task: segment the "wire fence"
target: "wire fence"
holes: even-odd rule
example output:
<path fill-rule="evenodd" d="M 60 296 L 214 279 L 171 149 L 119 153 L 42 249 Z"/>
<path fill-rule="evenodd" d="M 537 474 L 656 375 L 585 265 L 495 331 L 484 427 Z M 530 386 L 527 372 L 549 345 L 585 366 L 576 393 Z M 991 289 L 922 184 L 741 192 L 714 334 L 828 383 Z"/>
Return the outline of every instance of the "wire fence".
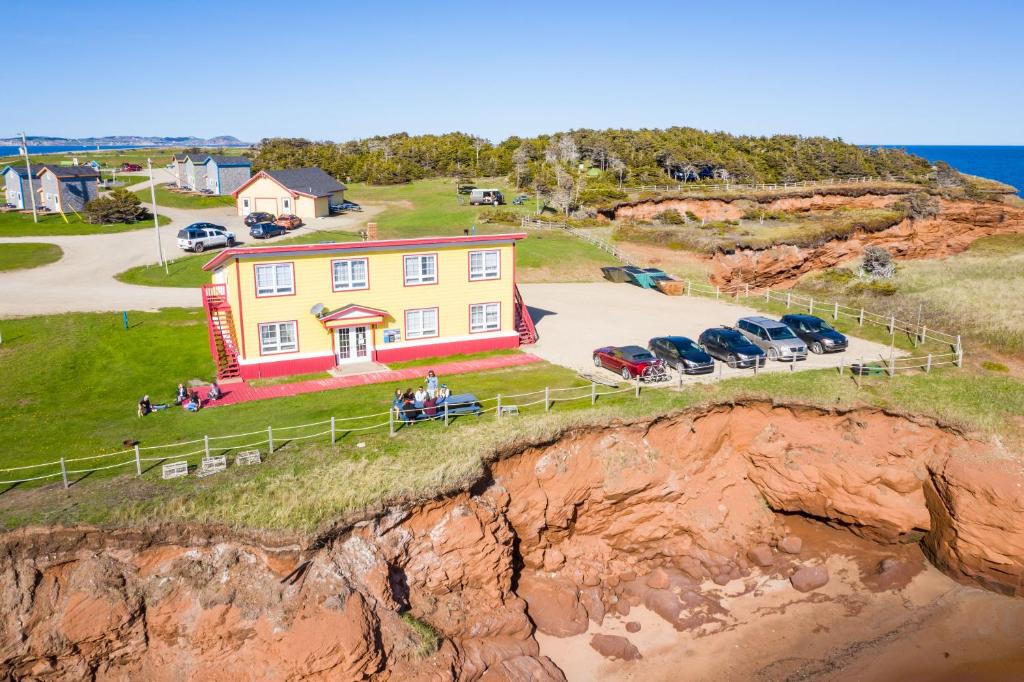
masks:
<path fill-rule="evenodd" d="M 393 408 L 387 411 L 355 416 L 336 417 L 309 423 L 281 426 L 268 425 L 266 429 L 223 435 L 205 435 L 201 438 L 155 445 L 137 444 L 130 448 L 111 452 L 0 469 L 0 486 L 60 479 L 65 489 L 95 472 L 123 469 L 139 477 L 164 464 L 169 466 L 202 467 L 207 461 L 264 447 L 269 455 L 292 443 L 319 439 L 332 445 L 352 434 L 387 433 L 393 437 L 413 422 L 405 419 L 399 410 Z M 591 408 L 604 398 L 632 393 L 637 400 L 645 390 L 681 389 L 685 382 L 683 373 L 675 377 L 656 383 L 646 383 L 637 378 L 625 386 L 595 381 L 578 386 L 550 387 L 522 393 L 502 394 L 472 402 L 445 403 L 436 408 L 436 414 L 425 419 L 449 425 L 463 416 L 491 414 L 498 420 L 519 416 L 525 409 L 543 405 L 543 412 L 550 412 L 556 405 L 589 401 Z M 891 378 L 900 372 L 927 372 L 944 367 L 961 366 L 963 357 L 961 350 L 905 357 L 860 358 L 849 363 L 842 353 L 839 357 L 839 364 L 830 368 L 859 381 L 866 375 L 886 375 Z M 694 380 L 719 381 L 728 378 L 723 372 L 724 363 L 718 363 L 717 372 Z M 100 460 L 95 466 L 79 466 L 79 462 L 90 462 Z M 797 371 L 796 363 L 789 363 L 790 372 Z M 755 366 L 752 373 L 765 372 Z M 18 477 L 17 472 L 28 474 Z"/>

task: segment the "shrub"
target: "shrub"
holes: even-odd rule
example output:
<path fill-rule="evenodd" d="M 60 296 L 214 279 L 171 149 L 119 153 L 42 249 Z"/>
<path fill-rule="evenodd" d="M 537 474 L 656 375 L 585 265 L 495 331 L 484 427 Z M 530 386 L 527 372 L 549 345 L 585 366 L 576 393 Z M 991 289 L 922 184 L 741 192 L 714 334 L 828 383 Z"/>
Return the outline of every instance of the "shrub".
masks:
<path fill-rule="evenodd" d="M 100 197 L 89 202 L 85 205 L 83 212 L 87 221 L 92 224 L 133 223 L 145 218 L 149 215 L 141 201 L 135 194 L 124 189 L 114 189 L 107 197 Z"/>
<path fill-rule="evenodd" d="M 885 249 L 881 247 L 870 246 L 865 249 L 862 262 L 861 269 L 864 275 L 874 278 L 883 278 L 887 279 L 893 277 L 895 273 L 895 264 L 891 254 Z"/>
<path fill-rule="evenodd" d="M 580 191 L 579 198 L 579 203 L 590 206 L 607 206 L 627 198 L 627 193 L 615 187 L 607 185 L 591 185 Z"/>
<path fill-rule="evenodd" d="M 412 634 L 417 641 L 417 645 L 416 652 L 419 657 L 424 658 L 429 656 L 436 652 L 440 646 L 442 639 L 440 634 L 431 626 L 427 623 L 417 618 L 407 611 L 401 615 L 401 619 L 409 628 Z"/>
<path fill-rule="evenodd" d="M 480 222 L 487 223 L 519 224 L 521 221 L 521 215 L 513 210 L 493 208 L 481 211 L 479 217 Z"/>
<path fill-rule="evenodd" d="M 687 219 L 693 222 L 700 222 L 700 218 L 692 211 L 688 210 L 684 213 Z"/>
<path fill-rule="evenodd" d="M 857 282 L 849 288 L 848 293 L 852 295 L 869 295 L 882 296 L 886 297 L 895 295 L 898 291 L 898 287 L 893 283 L 888 281 L 874 280 L 863 280 Z"/>
<path fill-rule="evenodd" d="M 940 211 L 940 205 L 937 198 L 925 192 L 919 192 L 909 195 L 895 206 L 908 218 L 913 219 L 929 218 L 936 216 Z"/>
<path fill-rule="evenodd" d="M 655 218 L 662 223 L 674 225 L 680 225 L 686 223 L 684 218 L 676 209 L 668 209 L 656 215 Z"/>
<path fill-rule="evenodd" d="M 990 361 L 983 361 L 981 364 L 982 368 L 989 371 L 996 372 L 1005 373 L 1009 372 L 1008 366 L 1002 363 Z"/>

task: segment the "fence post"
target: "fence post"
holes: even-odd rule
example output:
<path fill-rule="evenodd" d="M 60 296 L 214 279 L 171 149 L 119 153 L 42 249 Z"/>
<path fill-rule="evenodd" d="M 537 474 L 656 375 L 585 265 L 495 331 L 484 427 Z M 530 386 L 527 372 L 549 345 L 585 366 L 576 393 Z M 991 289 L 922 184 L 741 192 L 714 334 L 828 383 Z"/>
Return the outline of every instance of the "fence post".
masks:
<path fill-rule="evenodd" d="M 596 403 L 597 394 L 596 389 L 596 383 L 592 381 L 591 384 L 591 404 L 593 407 Z"/>
<path fill-rule="evenodd" d="M 844 373 L 845 365 L 845 357 L 841 354 L 840 353 L 840 359 L 839 374 L 841 377 Z"/>
<path fill-rule="evenodd" d="M 889 327 L 889 331 L 890 335 L 894 335 L 895 331 L 895 319 L 894 315 L 891 315 L 890 320 Z"/>
<path fill-rule="evenodd" d="M 791 292 L 787 292 L 786 297 L 786 308 L 789 309 L 791 305 Z"/>
<path fill-rule="evenodd" d="M 141 476 L 142 471 L 141 470 L 141 465 L 140 448 L 137 443 L 134 447 L 137 476 Z"/>
<path fill-rule="evenodd" d="M 926 373 L 930 373 L 932 362 L 932 355 L 930 352 L 927 357 L 926 372 Z"/>
<path fill-rule="evenodd" d="M 209 436 L 204 434 L 204 455 L 206 458 L 210 458 L 209 443 Z"/>
<path fill-rule="evenodd" d="M 861 307 L 858 319 L 858 324 L 859 326 L 863 326 L 864 316 L 864 311 L 863 307 Z"/>
<path fill-rule="evenodd" d="M 336 429 L 335 418 L 333 415 L 330 420 L 330 431 L 331 443 L 332 445 L 336 443 Z M 389 415 L 393 413 L 393 410 L 389 410 Z"/>
<path fill-rule="evenodd" d="M 919 339 L 922 344 L 926 341 L 927 334 L 927 330 L 926 325 L 922 325 L 920 332 L 920 336 Z"/>
<path fill-rule="evenodd" d="M 833 320 L 837 320 L 838 319 L 839 309 L 839 305 L 837 300 L 834 304 L 833 316 Z"/>
<path fill-rule="evenodd" d="M 274 450 L 273 434 L 271 426 L 268 426 L 268 454 L 273 454 Z"/>
<path fill-rule="evenodd" d="M 394 419 L 395 410 L 389 410 L 389 437 L 394 437 L 395 434 Z"/>
<path fill-rule="evenodd" d="M 765 290 L 765 300 L 766 302 L 770 302 L 770 287 L 766 285 Z"/>
<path fill-rule="evenodd" d="M 687 290 L 686 295 L 689 296 L 691 295 L 691 281 L 687 279 Z"/>
<path fill-rule="evenodd" d="M 449 426 L 449 404 L 447 400 L 444 404 L 444 423 L 446 427 Z"/>
<path fill-rule="evenodd" d="M 635 397 L 639 399 L 640 393 L 640 380 L 638 376 L 635 380 Z"/>
<path fill-rule="evenodd" d="M 750 289 L 749 284 L 745 284 L 745 291 L 744 296 L 745 298 L 749 298 L 750 293 Z"/>
<path fill-rule="evenodd" d="M 60 461 L 63 485 L 66 490 L 69 486 L 69 485 L 64 457 L 61 457 Z"/>
<path fill-rule="evenodd" d="M 894 357 L 893 355 L 894 351 L 892 347 L 890 349 L 890 354 L 888 362 L 888 368 L 889 378 L 892 379 L 895 373 Z"/>
<path fill-rule="evenodd" d="M 812 296 L 809 301 L 809 314 L 813 314 L 814 309 L 813 308 L 814 300 Z"/>
<path fill-rule="evenodd" d="M 501 419 L 502 406 L 501 399 L 501 394 L 499 393 L 496 398 L 496 419 Z"/>
<path fill-rule="evenodd" d="M 550 408 L 549 395 L 549 387 L 545 385 L 544 396 L 544 400 L 545 412 L 548 412 Z"/>
<path fill-rule="evenodd" d="M 720 299 L 720 289 L 717 285 L 716 287 L 716 292 L 715 290 L 716 296 L 716 300 Z"/>

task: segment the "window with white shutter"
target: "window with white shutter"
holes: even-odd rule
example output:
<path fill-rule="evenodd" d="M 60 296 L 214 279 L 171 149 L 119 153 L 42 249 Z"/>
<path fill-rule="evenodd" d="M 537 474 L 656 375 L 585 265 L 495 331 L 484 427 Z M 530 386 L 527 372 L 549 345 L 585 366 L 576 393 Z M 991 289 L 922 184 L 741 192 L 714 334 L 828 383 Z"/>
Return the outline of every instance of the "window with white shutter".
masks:
<path fill-rule="evenodd" d="M 424 255 L 413 255 L 404 257 L 404 282 L 406 286 L 413 286 L 437 283 L 437 254 L 426 254 Z"/>
<path fill-rule="evenodd" d="M 259 323 L 260 351 L 262 355 L 279 353 L 294 352 L 298 349 L 296 321 L 288 322 Z"/>
<path fill-rule="evenodd" d="M 332 261 L 333 281 L 333 291 L 344 291 L 364 289 L 368 289 L 368 258 L 337 260 Z"/>

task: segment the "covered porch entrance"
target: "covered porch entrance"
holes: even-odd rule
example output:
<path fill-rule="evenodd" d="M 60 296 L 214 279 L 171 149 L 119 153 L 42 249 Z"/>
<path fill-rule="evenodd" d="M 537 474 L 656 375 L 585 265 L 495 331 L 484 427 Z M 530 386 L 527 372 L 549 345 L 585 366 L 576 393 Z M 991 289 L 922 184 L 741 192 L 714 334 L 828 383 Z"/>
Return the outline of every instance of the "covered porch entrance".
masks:
<path fill-rule="evenodd" d="M 385 311 L 351 304 L 321 316 L 320 320 L 323 325 L 332 335 L 332 343 L 336 363 L 339 367 L 349 365 L 375 361 L 374 328 L 384 322 L 390 315 Z"/>

